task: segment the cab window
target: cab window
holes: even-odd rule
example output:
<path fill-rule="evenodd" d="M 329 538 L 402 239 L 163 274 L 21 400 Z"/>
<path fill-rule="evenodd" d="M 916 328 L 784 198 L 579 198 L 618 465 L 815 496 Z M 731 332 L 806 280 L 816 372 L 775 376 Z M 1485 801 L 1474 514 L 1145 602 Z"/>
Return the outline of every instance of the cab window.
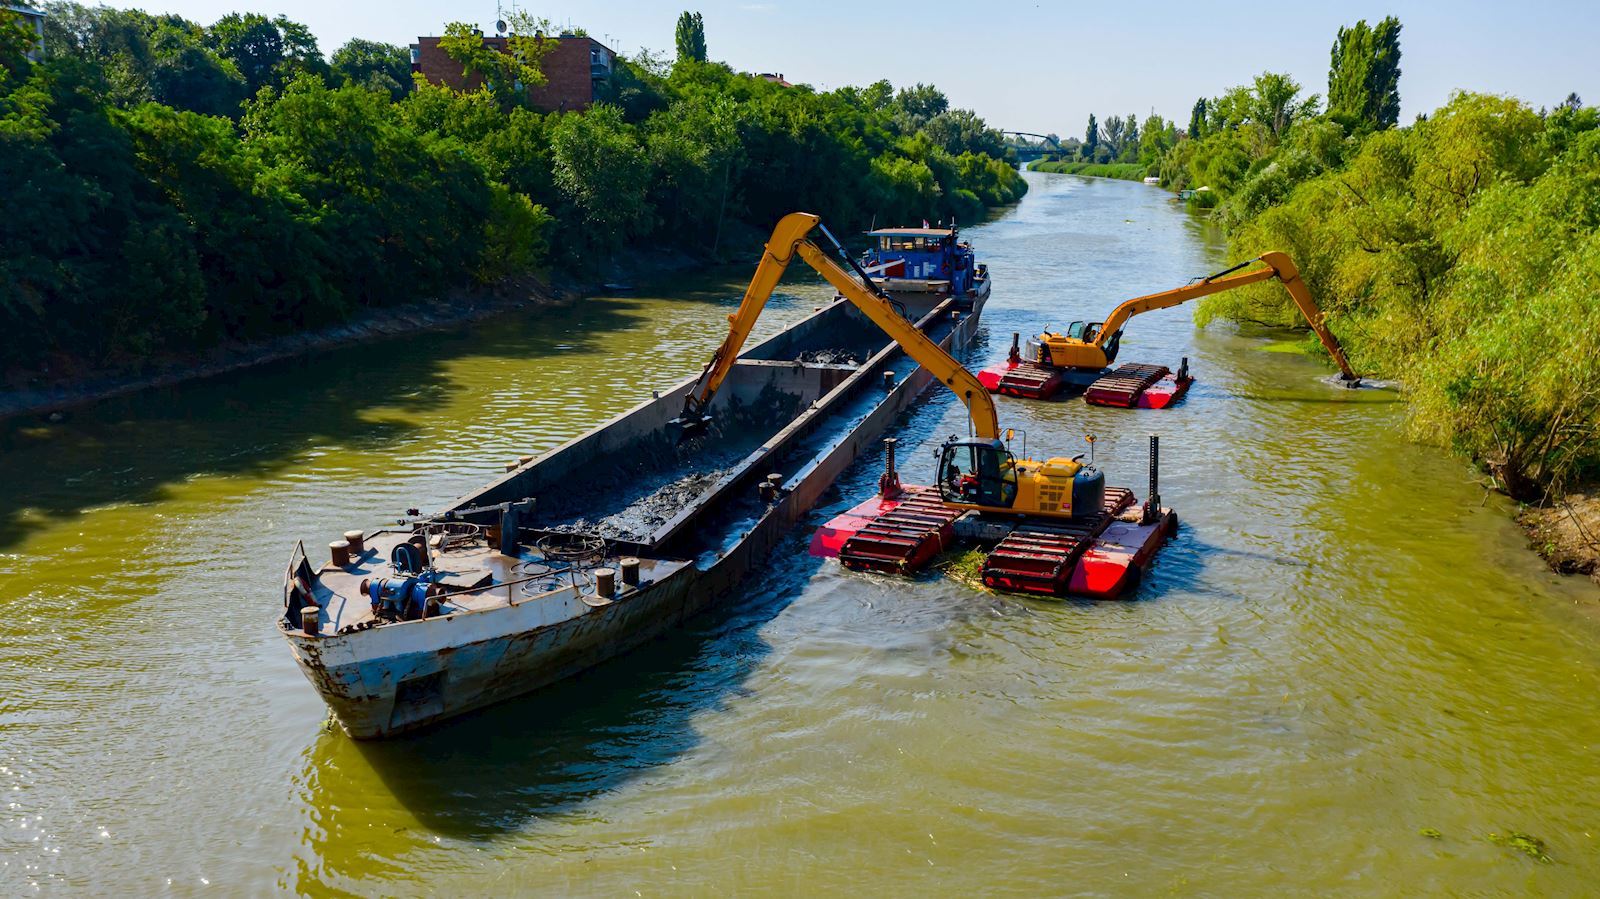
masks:
<path fill-rule="evenodd" d="M 947 447 L 942 457 L 939 484 L 942 497 L 949 502 L 997 507 L 1010 507 L 1015 501 L 1017 490 L 1017 477 L 1014 458 L 1009 452 L 983 444 L 955 444 Z"/>

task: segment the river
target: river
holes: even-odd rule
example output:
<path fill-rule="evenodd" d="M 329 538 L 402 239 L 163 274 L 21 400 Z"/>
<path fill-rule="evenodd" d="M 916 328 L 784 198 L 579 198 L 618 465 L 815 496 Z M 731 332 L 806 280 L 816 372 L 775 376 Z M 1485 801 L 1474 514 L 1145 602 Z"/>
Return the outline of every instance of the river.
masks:
<path fill-rule="evenodd" d="M 21 419 L 0 428 L 0 895 L 45 892 L 397 894 L 1064 893 L 1583 893 L 1600 884 L 1599 603 L 1593 586 L 1549 574 L 1460 459 L 1406 442 L 1394 393 L 1336 391 L 1314 358 L 1266 350 L 1277 335 L 1193 326 L 1188 307 L 1147 315 L 1130 325 L 1120 360 L 1192 364 L 1198 380 L 1182 406 L 1154 413 L 1004 400 L 1001 423 L 1025 430 L 1030 451 L 1077 454 L 1090 432 L 1110 481 L 1143 490 L 1147 433 L 1163 435 L 1163 495 L 1184 523 L 1132 603 L 1049 602 L 988 595 L 933 576 L 911 582 L 850 573 L 805 556 L 802 533 L 732 602 L 681 635 L 552 689 L 402 741 L 359 745 L 334 730 L 275 629 L 281 568 L 295 539 L 320 547 L 342 531 L 439 505 L 500 473 L 504 460 L 555 446 L 698 368 L 717 341 L 749 270 L 709 271 L 654 290 L 348 349 L 84 407 L 60 425 Z M 1019 206 L 967 231 L 996 278 L 973 367 L 1002 355 L 1011 335 L 1104 313 L 1118 300 L 1225 267 L 1221 239 L 1153 187 L 1030 173 L 1032 191 Z M 938 440 L 966 429 L 950 397 L 931 394 L 899 427 L 906 479 L 926 482 Z M 767 334 L 828 297 L 818 281 L 792 278 L 762 326 Z M 829 511 L 874 490 L 879 461 L 867 458 L 847 475 Z M 1546 863 L 1491 840 L 1515 830 L 1545 841 Z"/>

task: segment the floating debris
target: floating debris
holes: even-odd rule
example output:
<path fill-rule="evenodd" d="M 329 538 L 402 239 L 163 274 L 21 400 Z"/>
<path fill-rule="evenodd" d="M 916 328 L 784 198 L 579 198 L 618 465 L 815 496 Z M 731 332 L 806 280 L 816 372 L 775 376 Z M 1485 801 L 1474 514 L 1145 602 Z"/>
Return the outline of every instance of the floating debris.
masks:
<path fill-rule="evenodd" d="M 1546 851 L 1546 845 L 1542 839 L 1532 835 L 1517 831 L 1511 831 L 1506 834 L 1491 833 L 1486 836 L 1490 842 L 1503 847 L 1514 849 L 1539 861 L 1547 863 L 1552 861 Z"/>

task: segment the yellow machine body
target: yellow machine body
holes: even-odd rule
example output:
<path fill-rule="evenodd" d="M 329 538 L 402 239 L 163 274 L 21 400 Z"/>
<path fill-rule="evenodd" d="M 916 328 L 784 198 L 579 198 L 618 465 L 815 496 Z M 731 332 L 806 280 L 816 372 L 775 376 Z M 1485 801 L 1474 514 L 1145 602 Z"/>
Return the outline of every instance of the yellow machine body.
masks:
<path fill-rule="evenodd" d="M 1323 314 L 1313 300 L 1294 263 L 1282 252 L 1267 252 L 1256 259 L 1183 287 L 1130 299 L 1117 306 L 1103 323 L 1075 323 L 1068 333 L 1046 332 L 1037 335 L 1038 358 L 1031 361 L 1056 367 L 1099 370 L 1108 367 L 1114 360 L 1123 327 L 1131 317 L 1145 312 L 1173 307 L 1191 300 L 1275 278 L 1283 283 L 1300 312 L 1338 365 L 1344 380 L 1357 381 L 1337 339 L 1325 325 Z M 1237 274 L 1231 273 L 1257 260 L 1267 267 Z"/>

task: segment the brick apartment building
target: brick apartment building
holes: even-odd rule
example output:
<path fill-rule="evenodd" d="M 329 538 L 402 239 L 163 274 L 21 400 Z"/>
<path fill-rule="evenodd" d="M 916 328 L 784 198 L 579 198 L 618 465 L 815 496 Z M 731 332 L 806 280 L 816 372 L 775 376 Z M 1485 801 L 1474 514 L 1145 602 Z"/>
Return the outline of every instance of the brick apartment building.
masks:
<path fill-rule="evenodd" d="M 560 35 L 554 48 L 544 56 L 541 68 L 547 82 L 529 90 L 530 100 L 535 107 L 548 112 L 586 109 L 596 100 L 598 90 L 611 78 L 614 52 L 592 38 L 565 33 Z M 440 37 L 424 36 L 411 46 L 412 70 L 423 74 L 430 83 L 447 85 L 457 89 L 474 88 L 482 83 L 476 75 L 470 81 L 464 77 L 463 66 L 439 47 Z M 483 37 L 484 46 L 506 52 L 507 40 L 503 37 Z"/>

